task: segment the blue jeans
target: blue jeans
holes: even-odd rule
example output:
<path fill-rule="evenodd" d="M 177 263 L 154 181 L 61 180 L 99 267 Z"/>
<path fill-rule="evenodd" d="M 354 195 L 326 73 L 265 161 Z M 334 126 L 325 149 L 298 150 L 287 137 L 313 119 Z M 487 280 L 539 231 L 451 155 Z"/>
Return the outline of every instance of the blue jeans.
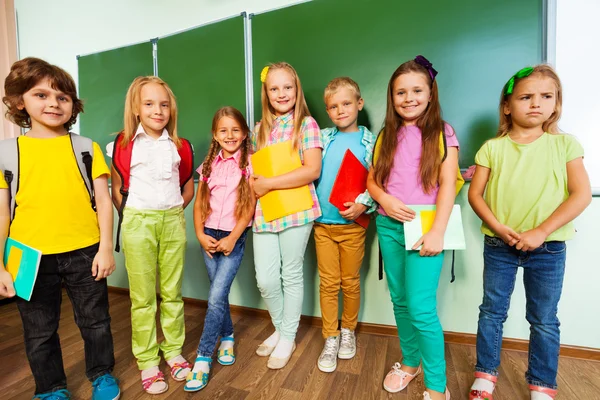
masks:
<path fill-rule="evenodd" d="M 92 262 L 98 251 L 98 243 L 91 246 L 63 253 L 42 256 L 31 300 L 27 301 L 17 296 L 16 301 L 22 320 L 26 352 L 36 385 L 35 394 L 41 394 L 67 388 L 67 383 L 63 363 L 58 330 L 60 318 L 62 295 L 62 286 L 64 285 L 73 307 L 75 321 L 84 341 L 85 369 L 87 378 L 91 381 L 107 373 L 111 373 L 115 365 L 113 346 L 113 339 L 111 334 L 108 295 L 106 278 L 96 282 L 91 272 Z"/>
<path fill-rule="evenodd" d="M 246 229 L 237 241 L 231 253 L 227 257 L 222 253 L 216 253 L 212 254 L 212 260 L 203 249 L 203 253 L 210 283 L 208 302 L 208 307 L 205 318 L 203 331 L 197 351 L 198 356 L 208 357 L 212 357 L 217 340 L 219 336 L 223 337 L 228 336 L 233 334 L 233 324 L 231 318 L 228 298 L 231 286 L 239 268 L 243 257 L 248 229 Z M 217 240 L 227 237 L 231 232 L 206 228 L 203 232 Z"/>
<path fill-rule="evenodd" d="M 477 339 L 477 358 L 476 371 L 498 376 L 497 369 L 500 363 L 503 324 L 506 320 L 518 268 L 523 266 L 524 272 L 523 278 L 526 297 L 526 318 L 530 325 L 529 359 L 526 379 L 529 384 L 556 389 L 556 381 L 560 343 L 560 325 L 557 315 L 557 309 L 562 290 L 565 269 L 566 251 L 565 242 L 555 241 L 546 242 L 533 251 L 523 252 L 506 244 L 499 238 L 486 236 L 484 240 L 484 294 L 479 316 Z"/>

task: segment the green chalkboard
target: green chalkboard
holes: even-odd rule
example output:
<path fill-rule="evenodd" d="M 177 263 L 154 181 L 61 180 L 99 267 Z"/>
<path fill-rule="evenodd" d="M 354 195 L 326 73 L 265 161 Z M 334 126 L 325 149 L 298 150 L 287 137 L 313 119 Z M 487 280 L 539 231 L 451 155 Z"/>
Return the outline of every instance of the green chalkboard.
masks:
<path fill-rule="evenodd" d="M 497 111 L 501 88 L 511 75 L 524 66 L 542 62 L 542 0 L 512 0 L 498 1 L 464 0 L 458 2 L 441 0 L 429 1 L 409 1 L 387 0 L 368 1 L 320 0 L 253 16 L 252 23 L 255 117 L 258 121 L 261 116 L 259 71 L 269 62 L 286 61 L 293 65 L 299 74 L 311 113 L 323 127 L 332 125 L 324 109 L 323 90 L 330 80 L 339 76 L 350 76 L 360 85 L 366 108 L 359 117 L 359 122 L 375 131 L 381 129 L 385 114 L 387 84 L 392 73 L 400 64 L 421 54 L 427 57 L 439 72 L 438 79 L 443 116 L 456 130 L 461 145 L 460 163 L 463 168 L 473 163 L 475 153 L 484 141 L 495 134 L 498 118 Z"/>
<path fill-rule="evenodd" d="M 197 164 L 206 156 L 211 139 L 211 126 L 214 113 L 222 106 L 233 106 L 245 114 L 246 108 L 245 61 L 244 46 L 244 24 L 243 17 L 239 16 L 168 37 L 158 39 L 158 75 L 169 84 L 177 99 L 178 113 L 178 132 L 180 136 L 190 140 L 194 147 Z"/>
<path fill-rule="evenodd" d="M 80 96 L 84 102 L 84 112 L 80 118 L 80 134 L 89 137 L 100 144 L 101 148 L 105 151 L 106 145 L 114 140 L 114 134 L 123 129 L 124 111 L 124 105 L 127 90 L 133 80 L 139 76 L 153 75 L 152 43 L 149 42 L 84 56 L 78 57 L 79 88 Z"/>

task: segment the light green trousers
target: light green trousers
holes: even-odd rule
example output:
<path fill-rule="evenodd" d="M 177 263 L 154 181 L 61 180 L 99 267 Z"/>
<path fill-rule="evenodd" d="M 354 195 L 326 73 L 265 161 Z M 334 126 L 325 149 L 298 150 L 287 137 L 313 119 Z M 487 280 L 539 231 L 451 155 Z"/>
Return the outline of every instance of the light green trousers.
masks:
<path fill-rule="evenodd" d="M 165 210 L 138 210 L 125 207 L 122 227 L 122 245 L 125 257 L 129 283 L 131 303 L 132 349 L 140 370 L 160 365 L 159 349 L 163 352 L 164 358 L 168 360 L 181 354 L 185 338 L 184 309 L 181 292 L 186 242 L 185 221 L 182 207 Z M 157 270 L 158 272 L 161 298 L 160 309 L 160 321 L 164 339 L 162 343 L 157 343 L 156 314 L 157 308 L 156 285 Z"/>
<path fill-rule="evenodd" d="M 291 227 L 276 233 L 267 232 L 253 233 L 254 257 L 257 282 L 262 297 L 265 302 L 275 328 L 285 338 L 289 340 L 295 340 L 302 310 L 303 296 L 303 264 L 306 247 L 312 230 L 313 222 L 301 226 Z"/>

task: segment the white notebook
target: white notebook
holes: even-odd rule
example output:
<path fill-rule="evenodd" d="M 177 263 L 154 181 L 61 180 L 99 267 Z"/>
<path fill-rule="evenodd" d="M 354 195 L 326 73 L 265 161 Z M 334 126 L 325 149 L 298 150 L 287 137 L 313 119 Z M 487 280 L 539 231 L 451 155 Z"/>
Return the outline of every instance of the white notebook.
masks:
<path fill-rule="evenodd" d="M 407 250 L 411 250 L 421 237 L 430 230 L 434 220 L 436 207 L 435 205 L 407 205 L 407 207 L 415 211 L 417 216 L 411 221 L 404 223 L 405 245 Z M 462 250 L 466 249 L 466 245 L 462 221 L 460 204 L 454 204 L 444 236 L 444 250 Z"/>

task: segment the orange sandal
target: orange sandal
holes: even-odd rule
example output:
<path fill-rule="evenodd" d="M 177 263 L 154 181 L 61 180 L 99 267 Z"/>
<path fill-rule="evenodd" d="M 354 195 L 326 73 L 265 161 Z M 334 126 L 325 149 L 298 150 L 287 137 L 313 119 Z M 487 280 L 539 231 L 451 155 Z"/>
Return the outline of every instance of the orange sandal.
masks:
<path fill-rule="evenodd" d="M 493 400 L 493 394 L 486 391 L 478 390 L 471 390 L 469 394 L 469 400 Z M 482 372 L 476 371 L 474 374 L 475 378 L 485 379 L 494 383 L 494 387 L 496 383 L 498 378 L 498 377 L 493 375 Z"/>
<path fill-rule="evenodd" d="M 551 388 L 533 385 L 530 384 L 529 387 L 530 391 L 535 391 L 540 392 L 546 394 L 552 398 L 553 400 L 556 396 L 558 391 L 555 389 L 551 389 Z"/>

